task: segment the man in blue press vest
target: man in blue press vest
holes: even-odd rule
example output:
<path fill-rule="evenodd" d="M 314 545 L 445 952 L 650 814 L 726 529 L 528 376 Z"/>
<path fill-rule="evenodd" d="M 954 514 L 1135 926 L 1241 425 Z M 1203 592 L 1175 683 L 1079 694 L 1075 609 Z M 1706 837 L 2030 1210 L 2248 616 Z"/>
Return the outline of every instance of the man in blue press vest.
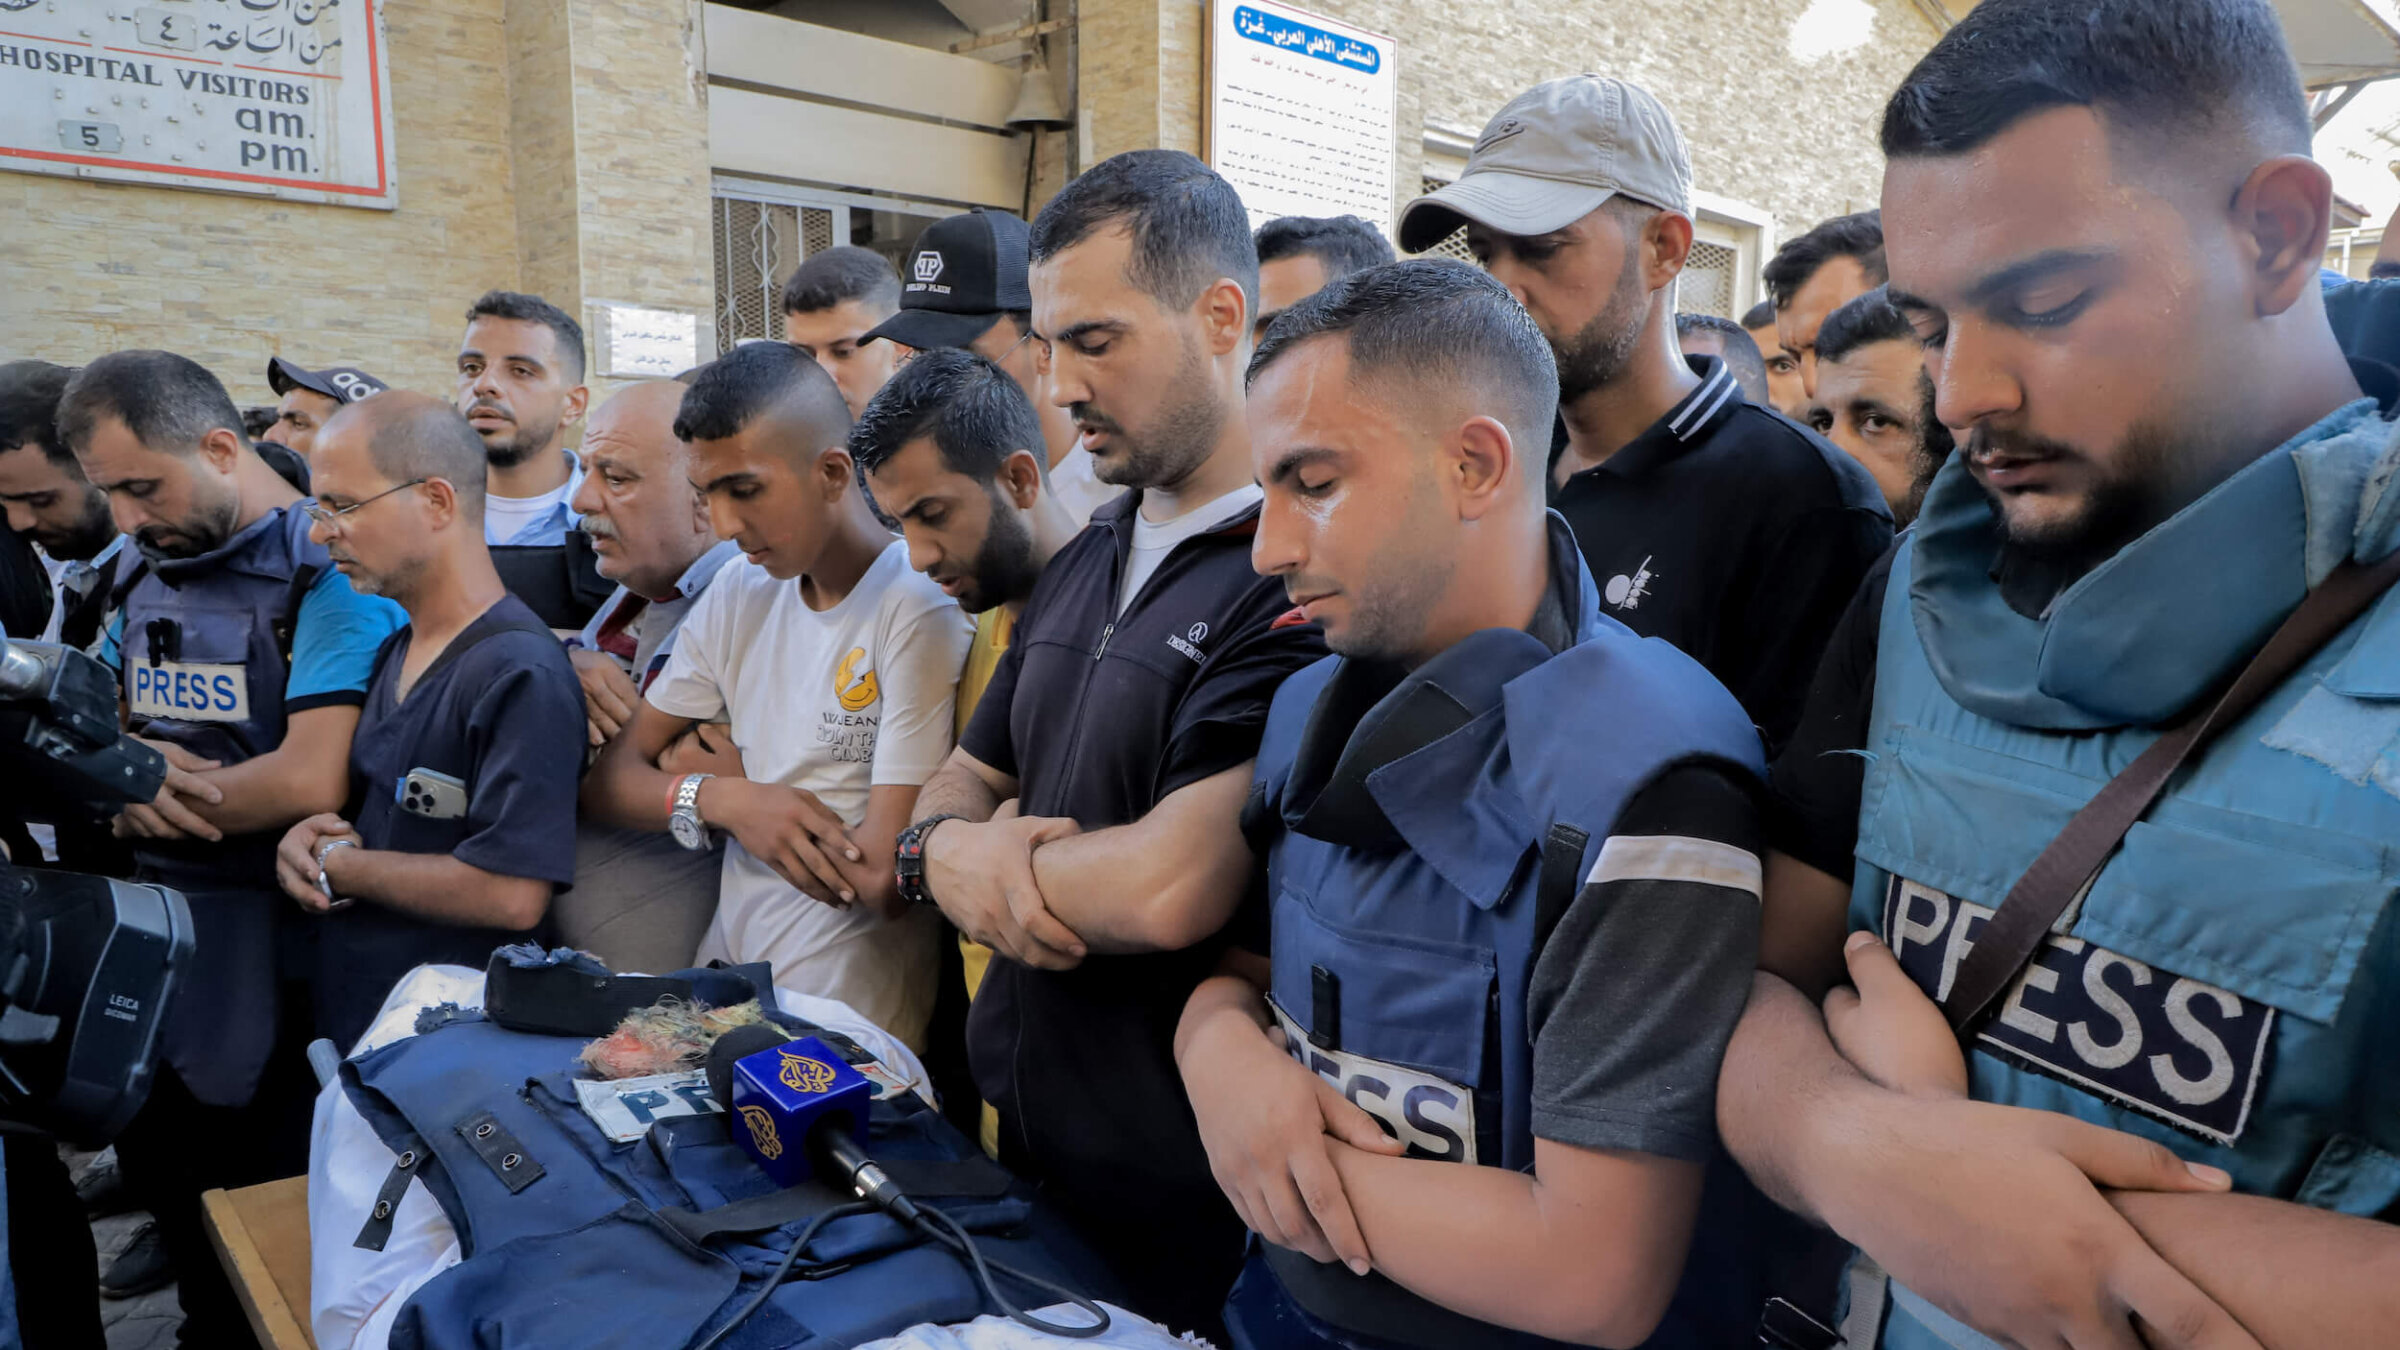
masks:
<path fill-rule="evenodd" d="M 2400 1069 L 2390 1034 L 2400 1012 L 2400 600 L 2377 568 L 2400 546 L 2400 445 L 2328 327 L 2317 274 L 2333 202 L 2292 60 L 2268 0 L 1986 0 L 1936 44 L 1889 102 L 1882 130 L 1890 296 L 1923 337 L 1939 415 L 1963 444 L 1933 482 L 1915 526 L 1837 633 L 1795 745 L 1809 761 L 1776 766 L 1779 855 L 1770 861 L 1761 972 L 1719 1085 L 1725 1142 L 1764 1188 L 1856 1244 L 1842 1334 L 1853 1348 L 2350 1346 L 2391 1344 L 2400 1308 Z M 2108 783 L 2157 785 L 2139 818 L 2080 815 Z M 2201 713 L 2223 726 L 2162 779 L 2143 768 L 2174 750 Z M 2329 615 L 2304 641 L 2267 641 L 2302 612 Z M 2260 696 L 2219 720 L 2211 710 L 2228 687 Z M 1820 717 L 1852 727 L 1847 741 L 1811 728 Z"/>
<path fill-rule="evenodd" d="M 1714 1346 L 1739 1342 L 1758 1303 L 1730 1290 L 1671 1312 L 1715 1145 L 1712 1096 L 1719 1057 L 1744 999 L 1757 936 L 1759 743 L 1742 708 L 1695 661 L 1600 615 L 1597 590 L 1566 525 L 1544 508 L 1544 459 L 1558 386 L 1542 333 L 1497 280 L 1455 262 L 1409 261 L 1352 274 L 1291 309 L 1270 328 L 1249 366 L 1248 425 L 1265 502 L 1252 557 L 1324 631 L 1335 654 L 1286 681 L 1270 710 L 1243 832 L 1266 857 L 1271 958 L 1238 952 L 1188 1001 L 1176 1055 L 1218 1183 L 1261 1240 L 1225 1311 L 1236 1347 L 1631 1344 Z"/>
<path fill-rule="evenodd" d="M 127 580 L 100 656 L 120 670 L 129 730 L 165 750 L 173 770 L 156 801 L 122 814 L 118 830 L 133 839 L 140 878 L 182 889 L 190 899 L 198 946 L 181 1000 L 190 1012 L 169 1021 L 151 1098 L 117 1145 L 127 1178 L 150 1203 L 180 1281 L 184 1343 L 239 1347 L 252 1336 L 200 1222 L 201 1191 L 282 1177 L 304 1156 L 311 1086 L 298 1038 L 278 1031 L 301 1025 L 280 986 L 306 970 L 291 947 L 304 940 L 277 894 L 273 849 L 286 826 L 340 805 L 347 791 L 347 759 L 376 648 L 404 619 L 391 602 L 357 595 L 308 536 L 300 495 L 251 450 L 227 391 L 205 368 L 171 352 L 125 351 L 101 357 L 78 373 L 60 400 L 59 432 L 143 559 Z"/>

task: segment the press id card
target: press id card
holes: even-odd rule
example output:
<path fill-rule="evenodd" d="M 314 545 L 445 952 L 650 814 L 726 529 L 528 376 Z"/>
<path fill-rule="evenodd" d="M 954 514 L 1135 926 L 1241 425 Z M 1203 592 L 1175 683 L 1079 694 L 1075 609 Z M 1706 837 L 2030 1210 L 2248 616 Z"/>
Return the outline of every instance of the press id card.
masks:
<path fill-rule="evenodd" d="M 626 1143 L 642 1139 L 658 1120 L 723 1112 L 712 1097 L 704 1070 L 605 1081 L 577 1079 L 574 1084 L 581 1108 L 614 1143 Z"/>

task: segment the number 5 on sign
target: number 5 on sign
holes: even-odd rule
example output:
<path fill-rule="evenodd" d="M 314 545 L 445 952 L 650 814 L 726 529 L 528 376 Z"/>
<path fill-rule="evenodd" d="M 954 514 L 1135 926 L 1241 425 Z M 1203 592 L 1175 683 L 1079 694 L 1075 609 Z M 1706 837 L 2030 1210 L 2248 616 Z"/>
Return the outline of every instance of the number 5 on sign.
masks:
<path fill-rule="evenodd" d="M 188 15 L 154 7 L 136 9 L 134 16 L 138 40 L 145 45 L 194 51 L 197 44 L 197 27 Z"/>
<path fill-rule="evenodd" d="M 118 153 L 122 148 L 122 140 L 119 128 L 115 123 L 61 120 L 57 125 L 61 145 L 65 150 L 83 152 Z"/>

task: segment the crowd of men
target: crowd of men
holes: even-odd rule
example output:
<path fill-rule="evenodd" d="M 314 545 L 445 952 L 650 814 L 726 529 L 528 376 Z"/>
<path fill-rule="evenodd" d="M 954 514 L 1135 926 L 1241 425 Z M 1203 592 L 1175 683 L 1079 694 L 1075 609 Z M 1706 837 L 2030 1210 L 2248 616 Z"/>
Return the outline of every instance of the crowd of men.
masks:
<path fill-rule="evenodd" d="M 541 298 L 497 290 L 468 305 L 447 398 L 276 359 L 274 413 L 256 439 L 216 375 L 166 351 L 0 366 L 0 498 L 32 579 L 4 588 L 10 632 L 89 650 L 121 675 L 128 728 L 168 756 L 167 787 L 113 821 L 15 832 L 14 855 L 172 884 L 191 898 L 200 947 L 150 1100 L 116 1152 L 183 1298 L 185 1344 L 238 1346 L 251 1335 L 201 1226 L 199 1194 L 302 1170 L 315 1037 L 350 1046 L 403 972 L 537 934 L 633 971 L 764 960 L 781 985 L 844 1002 L 924 1055 L 950 1118 L 1059 1205 L 1146 1316 L 1238 1346 L 1752 1345 L 1764 1316 L 1786 1345 L 2359 1346 L 2388 1343 L 2400 1306 L 2400 1111 L 2385 1029 L 2400 1012 L 2400 602 L 2380 601 L 2396 546 L 2400 299 L 2319 275 L 2332 200 L 2289 54 L 2265 0 L 1987 0 L 1949 32 L 1889 100 L 1883 209 L 1829 220 L 1783 244 L 1741 319 L 1675 312 L 1693 236 L 1690 159 L 1670 108 L 1623 79 L 1553 79 L 1501 108 L 1457 181 L 1407 205 L 1396 238 L 1412 254 L 1461 232 L 1480 266 L 1406 259 L 1361 219 L 1250 221 L 1234 189 L 1188 154 L 1133 150 L 1089 168 L 1027 221 L 982 208 L 930 225 L 903 266 L 850 246 L 809 256 L 782 290 L 785 334 L 589 406 L 580 326 Z M 97 1345 L 83 1238 L 11 1244 L 30 1345 Z M 2367 587 L 2219 720 L 2205 713 L 2294 611 Z M 2108 834 L 2084 805 L 2127 782 L 2186 737 Z M 10 1138 L 10 1186 L 60 1189 Z"/>

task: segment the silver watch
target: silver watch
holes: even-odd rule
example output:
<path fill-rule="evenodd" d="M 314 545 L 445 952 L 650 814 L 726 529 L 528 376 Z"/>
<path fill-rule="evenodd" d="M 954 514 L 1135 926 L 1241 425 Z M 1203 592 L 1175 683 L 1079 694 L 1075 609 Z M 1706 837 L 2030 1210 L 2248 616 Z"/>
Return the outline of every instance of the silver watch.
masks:
<path fill-rule="evenodd" d="M 715 775 L 694 772 L 680 779 L 675 790 L 669 824 L 670 832 L 676 843 L 687 850 L 701 851 L 710 847 L 709 830 L 701 820 L 697 806 L 697 796 L 702 784 Z"/>

